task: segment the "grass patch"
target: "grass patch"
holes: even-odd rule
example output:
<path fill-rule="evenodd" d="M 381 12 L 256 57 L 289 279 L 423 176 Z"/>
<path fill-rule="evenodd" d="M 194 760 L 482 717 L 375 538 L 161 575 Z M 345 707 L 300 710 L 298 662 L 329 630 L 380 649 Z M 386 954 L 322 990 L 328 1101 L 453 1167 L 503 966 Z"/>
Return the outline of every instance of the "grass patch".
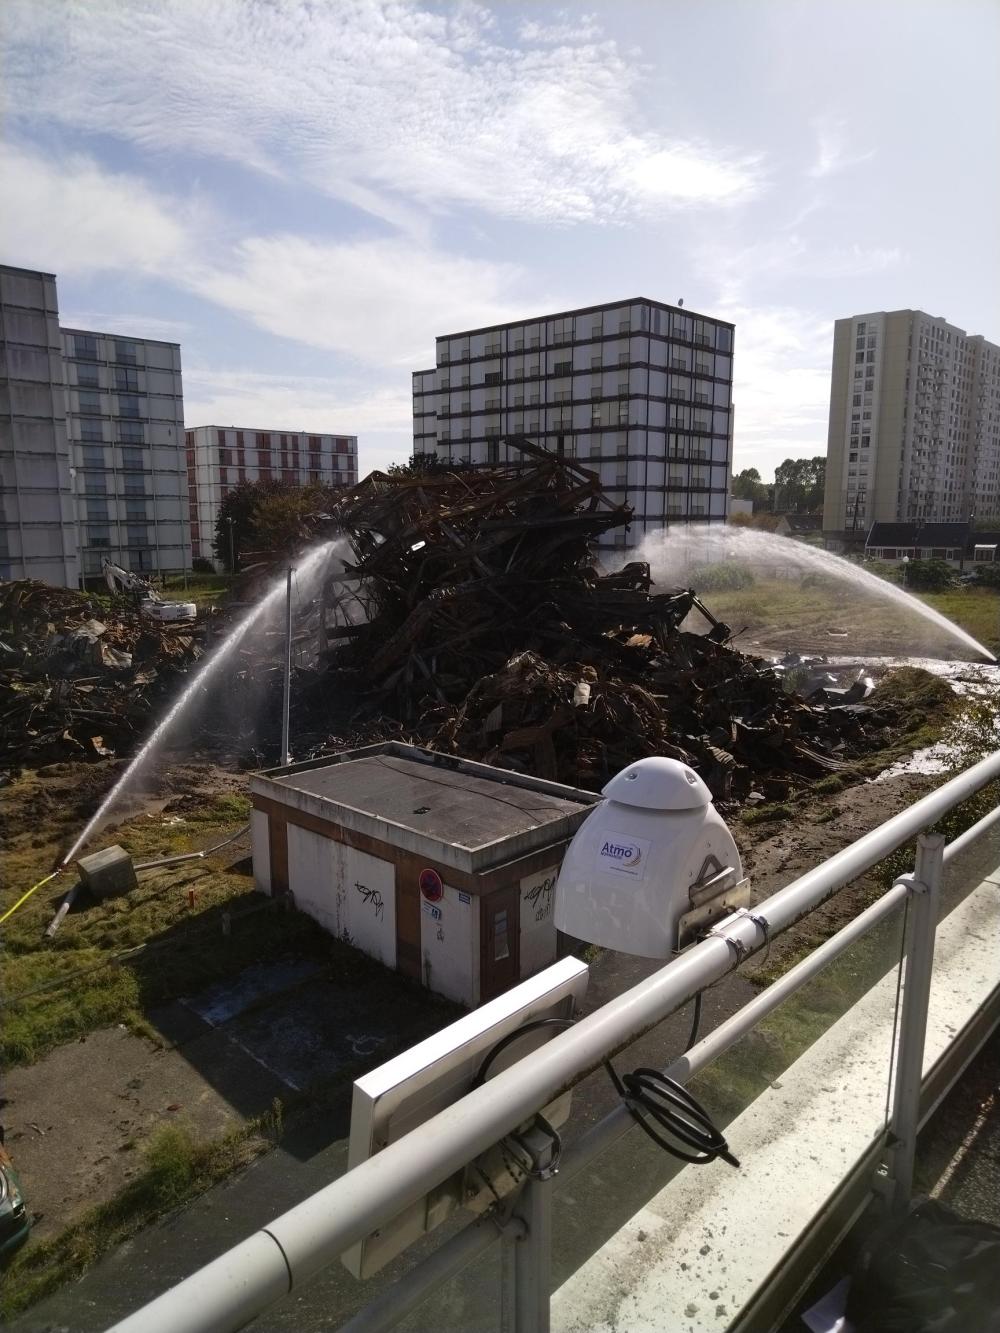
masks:
<path fill-rule="evenodd" d="M 140 875 L 138 888 L 123 898 L 86 904 L 68 916 L 53 941 L 44 940 L 43 931 L 74 878 L 69 872 L 35 894 L 3 927 L 3 1021 L 0 1027 L 0 1059 L 9 1064 L 32 1063 L 58 1045 L 119 1022 L 138 1034 L 155 1035 L 144 1014 L 149 1007 L 196 991 L 247 966 L 288 956 L 313 956 L 349 970 L 357 965 L 356 956 L 307 917 L 253 891 L 245 875 L 208 859 Z M 193 803 L 182 824 L 143 815 L 125 822 L 103 840 L 120 842 L 139 861 L 195 849 L 227 836 L 248 821 L 249 803 L 241 794 L 222 793 Z M 54 857 L 65 841 L 60 818 L 48 821 L 43 810 L 39 822 L 51 841 L 21 831 L 11 819 L 11 845 L 4 858 L 9 903 L 50 869 Z M 45 778 L 31 775 L 5 791 L 34 800 L 36 783 L 44 796 Z M 223 913 L 230 914 L 231 934 L 223 936 Z M 79 828 L 79 813 L 70 813 L 73 832 Z"/>
<path fill-rule="evenodd" d="M 938 650 L 948 656 L 965 654 L 950 635 L 916 616 L 915 612 L 875 593 L 867 594 L 839 579 L 759 578 L 748 589 L 721 588 L 705 594 L 712 613 L 738 630 L 764 635 L 769 642 L 776 635 L 786 636 L 791 646 L 816 650 L 862 654 L 919 655 Z M 980 587 L 961 587 L 940 592 L 912 594 L 959 626 L 993 652 L 1000 652 L 1000 590 Z M 830 636 L 830 630 L 849 630 L 849 638 L 840 641 Z"/>
<path fill-rule="evenodd" d="M 844 790 L 846 784 L 843 778 L 835 774 L 833 774 L 814 783 L 809 791 L 813 794 L 835 794 Z"/>
<path fill-rule="evenodd" d="M 13 1258 L 5 1273 L 0 1298 L 0 1316 L 9 1320 L 65 1283 L 78 1278 L 99 1259 L 160 1216 L 199 1195 L 270 1149 L 279 1140 L 282 1130 L 282 1105 L 277 1100 L 268 1113 L 214 1141 L 198 1143 L 189 1127 L 182 1122 L 164 1124 L 150 1138 L 144 1149 L 144 1166 L 140 1173 L 110 1200 L 93 1207 L 55 1237 L 37 1244 L 30 1243 Z"/>
<path fill-rule="evenodd" d="M 898 760 L 936 743 L 959 718 L 966 706 L 945 680 L 919 668 L 903 667 L 894 671 L 878 684 L 868 701 L 876 720 L 884 726 L 884 743 L 878 750 L 853 762 L 842 776 L 849 781 L 874 776 Z"/>
<path fill-rule="evenodd" d="M 741 815 L 742 821 L 749 825 L 782 821 L 794 817 L 794 812 L 789 804 L 779 803 L 765 803 L 743 811 Z"/>

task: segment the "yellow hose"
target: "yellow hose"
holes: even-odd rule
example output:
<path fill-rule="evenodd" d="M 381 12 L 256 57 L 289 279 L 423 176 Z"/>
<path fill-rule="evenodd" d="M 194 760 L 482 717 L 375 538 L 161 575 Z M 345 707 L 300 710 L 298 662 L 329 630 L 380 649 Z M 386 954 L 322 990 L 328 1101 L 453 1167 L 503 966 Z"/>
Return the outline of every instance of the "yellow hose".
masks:
<path fill-rule="evenodd" d="M 36 892 L 40 888 L 49 882 L 64 871 L 65 867 L 59 867 L 59 868 L 40 880 L 19 898 L 17 902 L 0 917 L 0 924 L 2 924 L 20 908 L 22 904 Z"/>

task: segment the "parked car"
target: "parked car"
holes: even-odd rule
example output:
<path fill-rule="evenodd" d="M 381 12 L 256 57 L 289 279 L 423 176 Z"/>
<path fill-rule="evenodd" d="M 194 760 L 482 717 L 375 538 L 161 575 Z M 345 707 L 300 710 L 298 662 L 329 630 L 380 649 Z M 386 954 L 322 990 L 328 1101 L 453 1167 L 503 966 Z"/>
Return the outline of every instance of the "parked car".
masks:
<path fill-rule="evenodd" d="M 28 1238 L 30 1223 L 19 1180 L 11 1159 L 5 1148 L 3 1130 L 0 1125 L 0 1263 L 4 1263 Z"/>

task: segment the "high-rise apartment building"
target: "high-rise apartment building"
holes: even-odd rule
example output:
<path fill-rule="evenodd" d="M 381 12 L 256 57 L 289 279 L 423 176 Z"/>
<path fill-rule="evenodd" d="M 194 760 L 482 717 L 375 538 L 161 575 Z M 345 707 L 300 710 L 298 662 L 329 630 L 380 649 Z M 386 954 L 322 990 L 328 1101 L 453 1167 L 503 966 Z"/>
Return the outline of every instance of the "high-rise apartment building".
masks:
<path fill-rule="evenodd" d="M 725 521 L 731 467 L 732 419 L 733 324 L 640 297 L 436 338 L 436 367 L 413 375 L 414 453 L 435 454 L 442 461 L 483 463 L 520 460 L 519 452 L 503 442 L 505 436 L 522 434 L 555 451 L 559 448 L 599 474 L 611 497 L 634 508 L 631 530 L 608 533 L 609 543 L 636 547 L 646 534 L 673 522 Z"/>
<path fill-rule="evenodd" d="M 861 314 L 835 322 L 823 530 L 865 532 L 873 522 L 917 520 L 941 522 L 1000 518 L 1000 347 L 920 310 Z"/>
<path fill-rule="evenodd" d="M 352 436 L 230 427 L 223 428 L 212 425 L 187 430 L 185 439 L 187 464 L 189 513 L 193 555 L 211 559 L 215 527 L 221 501 L 231 488 L 241 482 L 274 479 L 301 486 L 313 482 L 349 486 L 358 481 L 357 436 Z"/>
<path fill-rule="evenodd" d="M 66 421 L 74 460 L 83 576 L 99 575 L 104 557 L 138 573 L 174 572 L 190 567 L 191 549 L 188 513 L 180 346 L 173 343 L 74 329 L 62 329 Z"/>
<path fill-rule="evenodd" d="M 34 578 L 62 586 L 76 585 L 78 575 L 77 534 L 72 492 L 71 462 L 67 436 L 55 275 L 0 265 L 0 579 Z"/>

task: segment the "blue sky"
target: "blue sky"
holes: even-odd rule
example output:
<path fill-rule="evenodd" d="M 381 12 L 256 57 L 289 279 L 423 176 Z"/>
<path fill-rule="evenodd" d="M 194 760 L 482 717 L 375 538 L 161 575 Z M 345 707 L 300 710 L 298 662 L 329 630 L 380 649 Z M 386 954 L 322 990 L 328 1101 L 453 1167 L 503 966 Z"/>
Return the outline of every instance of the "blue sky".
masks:
<path fill-rule="evenodd" d="M 918 307 L 1000 340 L 1000 93 L 1000 6 L 993 0 L 630 0 L 574 6 L 429 4 L 364 0 L 5 0 L 2 16 L 6 135 L 0 148 L 0 259 L 58 273 L 62 322 L 181 341 L 187 424 L 238 424 L 358 433 L 363 472 L 407 455 L 411 445 L 410 370 L 432 364 L 436 333 L 641 294 L 735 320 L 736 469 L 756 465 L 766 477 L 784 457 L 824 452 L 833 319 L 862 310 Z"/>

